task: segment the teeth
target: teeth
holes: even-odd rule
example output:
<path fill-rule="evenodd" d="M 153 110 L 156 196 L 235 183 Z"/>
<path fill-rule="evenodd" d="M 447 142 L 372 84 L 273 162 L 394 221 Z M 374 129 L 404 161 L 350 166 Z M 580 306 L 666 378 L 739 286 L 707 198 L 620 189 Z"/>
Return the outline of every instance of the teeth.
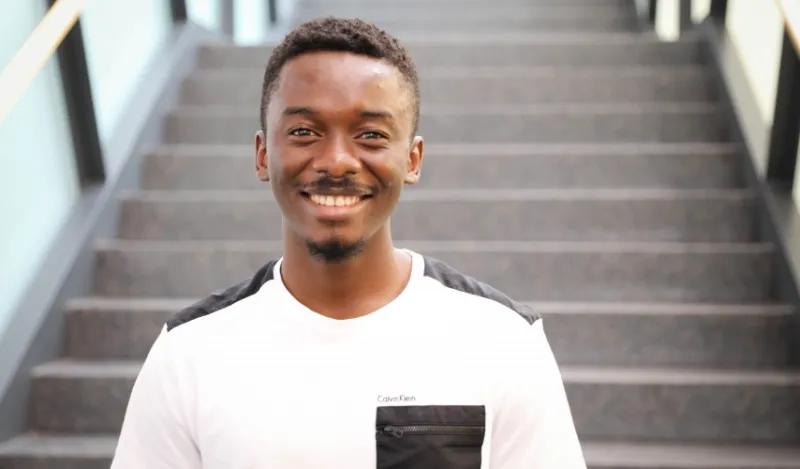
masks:
<path fill-rule="evenodd" d="M 310 198 L 314 203 L 325 206 L 336 206 L 340 207 L 353 205 L 359 202 L 360 198 L 356 196 L 339 196 L 311 195 Z"/>

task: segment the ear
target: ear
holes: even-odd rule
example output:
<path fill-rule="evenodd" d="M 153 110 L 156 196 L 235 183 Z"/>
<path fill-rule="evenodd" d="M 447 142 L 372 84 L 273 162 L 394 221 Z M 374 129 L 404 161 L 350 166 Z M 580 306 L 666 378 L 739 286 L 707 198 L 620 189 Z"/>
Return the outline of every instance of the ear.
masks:
<path fill-rule="evenodd" d="M 419 181 L 424 150 L 424 144 L 422 136 L 416 136 L 412 141 L 407 162 L 407 173 L 404 180 L 405 184 L 411 185 L 415 184 Z"/>
<path fill-rule="evenodd" d="M 255 163 L 256 175 L 260 180 L 265 182 L 269 181 L 268 162 L 266 148 L 266 139 L 263 131 L 259 130 L 256 134 L 255 142 L 256 146 L 256 154 Z"/>

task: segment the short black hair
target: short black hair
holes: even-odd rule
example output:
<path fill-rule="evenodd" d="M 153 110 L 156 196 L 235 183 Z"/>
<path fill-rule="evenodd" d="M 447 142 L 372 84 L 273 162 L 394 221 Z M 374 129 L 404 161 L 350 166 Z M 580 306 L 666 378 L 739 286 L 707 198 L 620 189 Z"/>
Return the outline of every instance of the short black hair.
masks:
<path fill-rule="evenodd" d="M 420 96 L 419 81 L 417 71 L 410 54 L 396 37 L 372 24 L 359 19 L 345 19 L 328 16 L 303 23 L 290 31 L 273 51 L 268 61 L 263 79 L 260 117 L 262 130 L 266 131 L 266 114 L 271 95 L 276 87 L 283 66 L 292 59 L 307 53 L 327 51 L 340 51 L 363 55 L 386 61 L 398 69 L 401 74 L 407 81 L 413 92 L 413 130 L 415 135 L 419 120 Z"/>

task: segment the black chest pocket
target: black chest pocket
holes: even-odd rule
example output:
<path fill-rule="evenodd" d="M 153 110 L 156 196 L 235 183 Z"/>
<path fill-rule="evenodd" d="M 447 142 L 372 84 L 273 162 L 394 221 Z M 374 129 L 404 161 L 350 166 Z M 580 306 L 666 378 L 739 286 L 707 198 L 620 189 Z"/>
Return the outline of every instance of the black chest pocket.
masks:
<path fill-rule="evenodd" d="M 481 469 L 481 452 L 485 436 L 486 415 L 484 406 L 386 406 L 377 408 L 376 429 L 377 469 Z"/>

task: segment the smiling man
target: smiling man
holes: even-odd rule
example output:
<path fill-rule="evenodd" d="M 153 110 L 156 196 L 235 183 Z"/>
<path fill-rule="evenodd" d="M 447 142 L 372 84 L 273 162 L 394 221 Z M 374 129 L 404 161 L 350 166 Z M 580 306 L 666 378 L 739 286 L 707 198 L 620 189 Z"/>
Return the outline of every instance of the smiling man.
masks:
<path fill-rule="evenodd" d="M 266 263 L 250 280 L 223 290 L 185 309 L 169 320 L 153 346 L 136 381 L 111 469 L 586 469 L 559 371 L 538 317 L 524 305 L 434 259 L 393 245 L 389 220 L 404 185 L 417 183 L 423 158 L 423 138 L 416 136 L 420 103 L 418 77 L 410 56 L 394 37 L 362 21 L 327 18 L 300 25 L 274 50 L 266 69 L 261 106 L 262 128 L 255 136 L 255 168 L 258 178 L 269 183 L 283 214 L 283 257 Z"/>

